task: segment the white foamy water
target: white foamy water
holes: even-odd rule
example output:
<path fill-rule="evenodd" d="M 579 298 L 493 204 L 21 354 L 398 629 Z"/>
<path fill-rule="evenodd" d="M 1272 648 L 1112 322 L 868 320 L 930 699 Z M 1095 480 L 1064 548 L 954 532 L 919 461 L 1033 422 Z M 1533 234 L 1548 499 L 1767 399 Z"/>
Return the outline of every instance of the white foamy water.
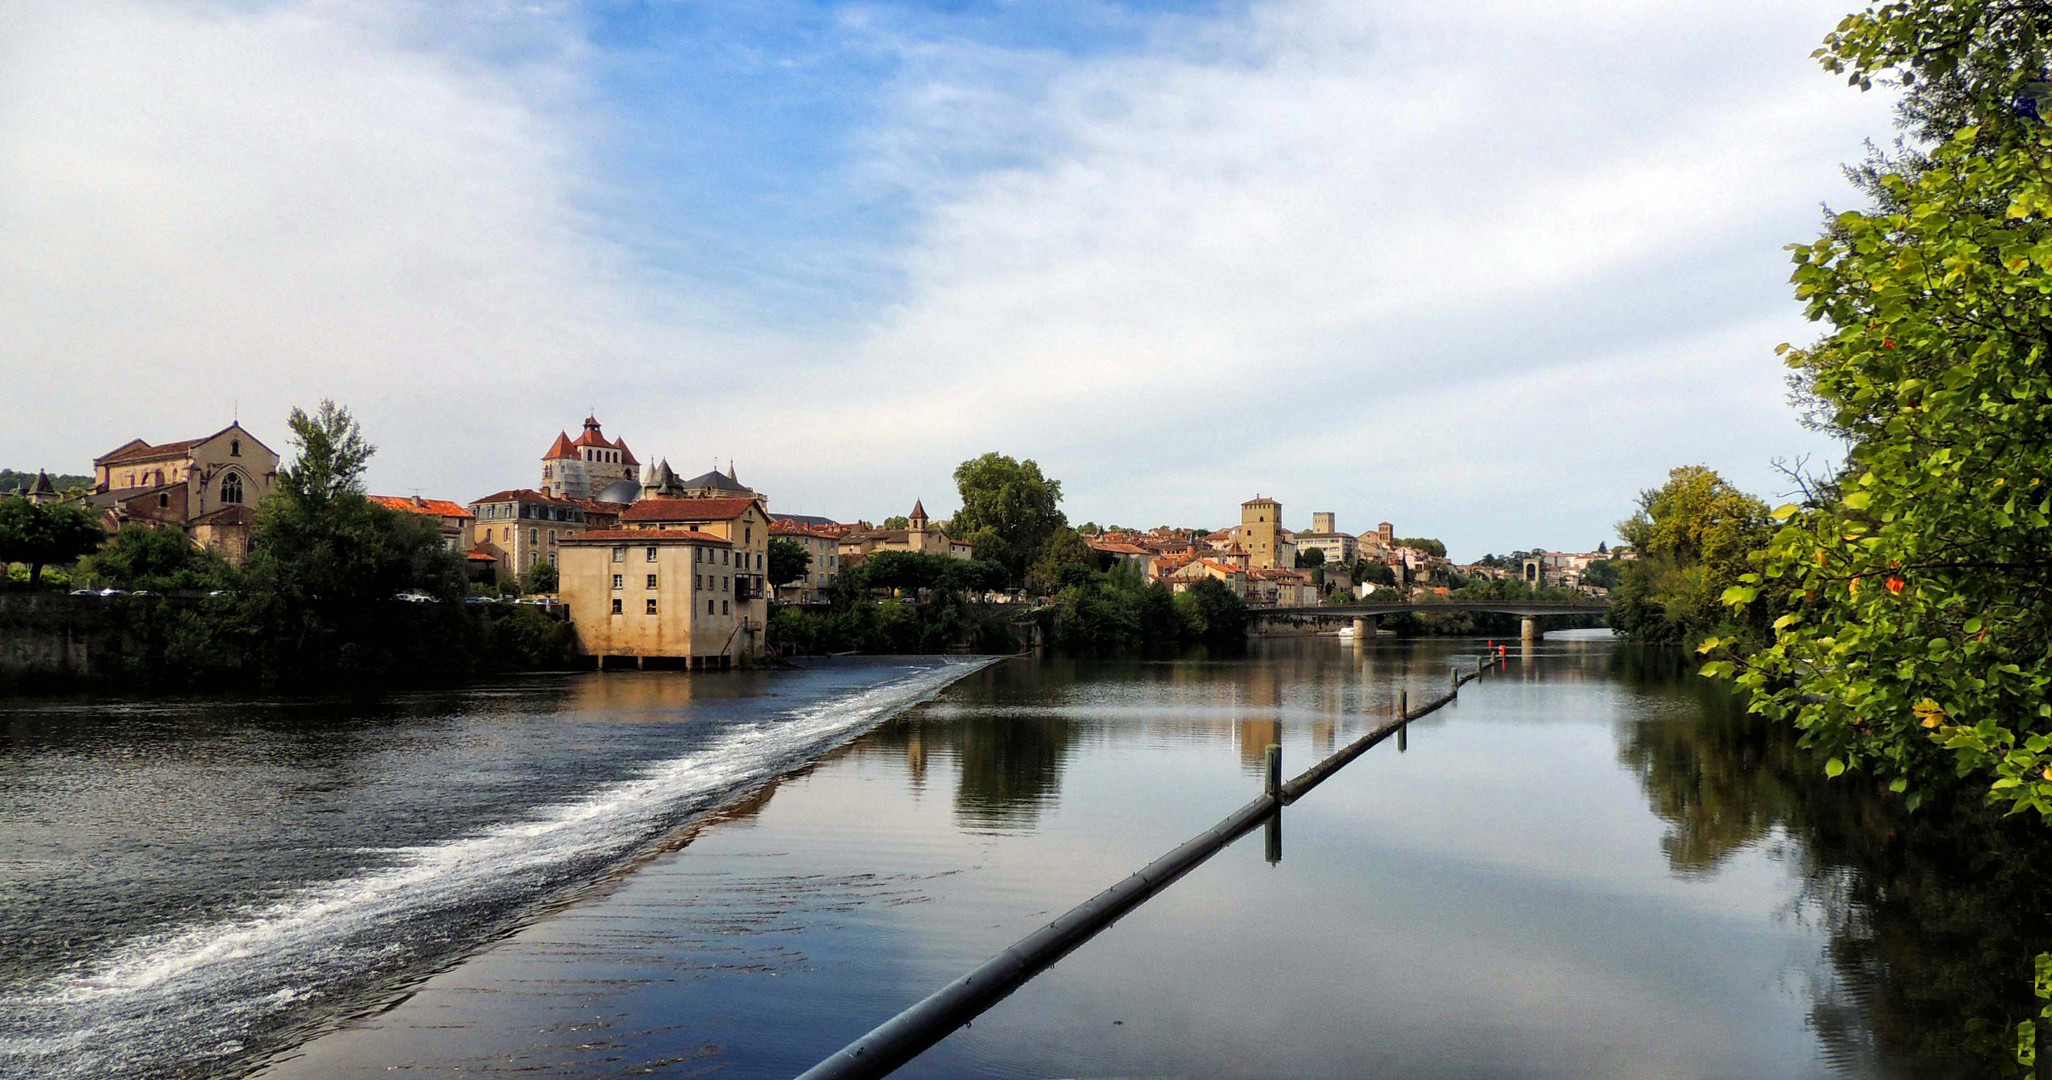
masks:
<path fill-rule="evenodd" d="M 335 1011 L 319 1008 L 323 998 L 377 988 L 475 944 L 555 891 L 582 881 L 693 815 L 821 755 L 994 661 L 949 660 L 883 684 L 727 728 L 701 749 L 644 767 L 632 776 L 477 833 L 428 846 L 389 850 L 384 868 L 302 890 L 232 917 L 180 926 L 126 942 L 38 986 L 0 998 L 0 1076 L 55 1078 L 233 1073 L 254 1035 L 278 1050 Z"/>

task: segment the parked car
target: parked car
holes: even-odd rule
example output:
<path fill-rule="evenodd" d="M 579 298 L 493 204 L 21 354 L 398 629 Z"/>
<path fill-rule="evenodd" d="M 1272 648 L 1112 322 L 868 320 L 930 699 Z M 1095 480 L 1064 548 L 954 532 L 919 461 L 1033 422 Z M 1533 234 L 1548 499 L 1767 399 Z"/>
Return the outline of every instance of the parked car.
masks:
<path fill-rule="evenodd" d="M 439 602 L 436 597 L 416 591 L 409 591 L 397 594 L 392 598 L 399 601 L 414 603 L 432 603 Z"/>

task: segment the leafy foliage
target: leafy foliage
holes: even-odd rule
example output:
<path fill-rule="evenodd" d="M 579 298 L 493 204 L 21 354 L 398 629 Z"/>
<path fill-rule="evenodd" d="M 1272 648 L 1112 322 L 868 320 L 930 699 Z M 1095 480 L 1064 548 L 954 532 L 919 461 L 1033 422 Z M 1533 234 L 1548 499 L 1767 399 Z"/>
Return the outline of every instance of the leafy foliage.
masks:
<path fill-rule="evenodd" d="M 1319 548 L 1300 548 L 1297 552 L 1294 560 L 1296 568 L 1311 568 L 1322 567 L 1325 563 L 1325 552 Z"/>
<path fill-rule="evenodd" d="M 556 592 L 560 585 L 560 575 L 557 565 L 538 559 L 522 576 L 521 589 L 526 594 L 546 594 Z"/>
<path fill-rule="evenodd" d="M 39 475 L 37 470 L 22 470 L 0 469 L 0 495 L 11 495 L 22 488 L 34 485 Z M 93 477 L 87 475 L 49 474 L 52 485 L 57 492 L 90 491 L 94 483 Z"/>
<path fill-rule="evenodd" d="M 1041 546 L 1027 572 L 1025 583 L 1030 592 L 1040 595 L 1048 595 L 1065 586 L 1080 581 L 1096 569 L 1097 556 L 1080 534 L 1064 526 L 1056 529 Z"/>
<path fill-rule="evenodd" d="M 106 534 L 92 513 L 78 503 L 35 503 L 19 498 L 0 499 L 0 564 L 21 563 L 28 568 L 27 583 L 30 588 L 39 587 L 43 568 L 53 564 L 66 564 L 92 552 L 105 540 Z"/>
<path fill-rule="evenodd" d="M 1650 644 L 1693 644 L 1714 634 L 1760 638 L 1770 633 L 1771 599 L 1731 612 L 1721 599 L 1754 569 L 1749 557 L 1772 533 L 1766 504 L 1732 487 L 1711 469 L 1691 466 L 1671 470 L 1666 485 L 1641 492 L 1638 512 L 1619 526 L 1619 534 L 1638 549 L 1641 558 L 1624 563 L 1611 596 L 1611 625 L 1632 640 Z"/>
<path fill-rule="evenodd" d="M 954 474 L 962 505 L 951 521 L 955 536 L 970 541 L 979 559 L 996 562 L 1005 567 L 1013 581 L 1023 581 L 1028 567 L 1055 531 L 1067 524 L 1059 508 L 1061 489 L 1060 482 L 1044 477 L 1034 460 L 1018 461 L 993 451 L 959 465 Z"/>
<path fill-rule="evenodd" d="M 1413 537 L 1413 538 L 1397 538 L 1394 542 L 1397 547 L 1407 547 L 1416 549 L 1434 557 L 1444 558 L 1446 554 L 1445 545 L 1440 540 L 1431 538 Z"/>
<path fill-rule="evenodd" d="M 778 587 L 790 584 L 803 578 L 811 568 L 812 556 L 805 546 L 786 537 L 772 537 L 768 543 L 766 576 L 771 586 Z"/>
<path fill-rule="evenodd" d="M 234 570 L 219 553 L 193 543 L 181 530 L 131 523 L 122 528 L 85 562 L 84 571 L 97 584 L 131 590 L 171 591 L 176 590 L 214 590 L 226 588 L 235 580 Z"/>

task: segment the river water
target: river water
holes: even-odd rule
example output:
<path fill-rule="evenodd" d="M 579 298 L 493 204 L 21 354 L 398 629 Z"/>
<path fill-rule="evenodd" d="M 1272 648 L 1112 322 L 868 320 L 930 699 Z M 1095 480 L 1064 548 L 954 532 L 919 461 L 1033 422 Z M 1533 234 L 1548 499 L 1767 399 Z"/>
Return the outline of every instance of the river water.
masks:
<path fill-rule="evenodd" d="M 1479 641 L 1350 643 L 1275 641 L 1231 661 L 849 660 L 766 674 L 621 673 L 528 679 L 454 692 L 322 701 L 4 702 L 0 718 L 0 1075 L 10 1077 L 698 1076 L 787 1077 L 1238 807 L 1258 791 L 1262 749 L 1279 741 L 1292 775 L 1387 716 L 1400 689 L 1421 701 L 1483 648 Z M 1987 1051 L 2029 1006 L 2028 958 L 2047 938 L 2035 829 L 1965 816 L 1904 819 L 1880 793 L 1822 776 L 1784 737 L 1747 719 L 1681 660 L 1577 633 L 1522 652 L 1395 742 L 1372 751 L 1285 812 L 1281 861 L 1270 863 L 1259 831 L 1232 846 L 907 1068 L 904 1076 L 1935 1077 L 1991 1075 Z"/>

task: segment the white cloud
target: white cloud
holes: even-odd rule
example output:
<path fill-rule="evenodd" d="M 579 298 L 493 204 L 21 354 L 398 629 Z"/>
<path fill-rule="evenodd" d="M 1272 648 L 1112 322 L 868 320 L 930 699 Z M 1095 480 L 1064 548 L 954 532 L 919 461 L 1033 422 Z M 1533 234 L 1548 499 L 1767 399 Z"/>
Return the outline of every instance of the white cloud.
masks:
<path fill-rule="evenodd" d="M 1669 465 L 1704 461 L 1764 490 L 1770 456 L 1817 448 L 1783 407 L 1772 345 L 1807 334 L 1787 296 L 1780 245 L 1813 230 L 1819 200 L 1848 198 L 1836 168 L 1885 127 L 1884 101 L 1847 92 L 1806 58 L 1840 11 L 1834 2 L 1494 4 L 1275 0 L 1209 20 L 1169 19 L 1141 52 L 1079 60 L 946 42 L 900 42 L 905 76 L 850 176 L 899 185 L 923 222 L 903 256 L 907 288 L 860 330 L 831 341 L 802 326 L 713 335 L 720 313 L 624 257 L 575 209 L 593 181 L 582 147 L 590 54 L 551 43 L 565 22 L 480 4 L 491 19 L 364 17 L 346 5 L 314 3 L 239 13 L 117 5 L 51 6 L 17 24 L 0 66 L 0 313 L 11 351 L 0 371 L 0 458 L 25 464 L 87 457 L 134 434 L 163 439 L 206 429 L 235 397 L 252 417 L 327 393 L 357 404 L 381 445 L 377 482 L 464 497 L 531 479 L 546 438 L 592 405 L 645 456 L 733 456 L 782 509 L 877 518 L 920 496 L 939 512 L 953 462 L 990 448 L 1036 458 L 1066 482 L 1074 517 L 1215 525 L 1256 489 L 1283 497 L 1292 521 L 1329 507 L 1357 529 L 1384 516 L 1470 553 L 1530 544 L 1591 545 Z"/>

